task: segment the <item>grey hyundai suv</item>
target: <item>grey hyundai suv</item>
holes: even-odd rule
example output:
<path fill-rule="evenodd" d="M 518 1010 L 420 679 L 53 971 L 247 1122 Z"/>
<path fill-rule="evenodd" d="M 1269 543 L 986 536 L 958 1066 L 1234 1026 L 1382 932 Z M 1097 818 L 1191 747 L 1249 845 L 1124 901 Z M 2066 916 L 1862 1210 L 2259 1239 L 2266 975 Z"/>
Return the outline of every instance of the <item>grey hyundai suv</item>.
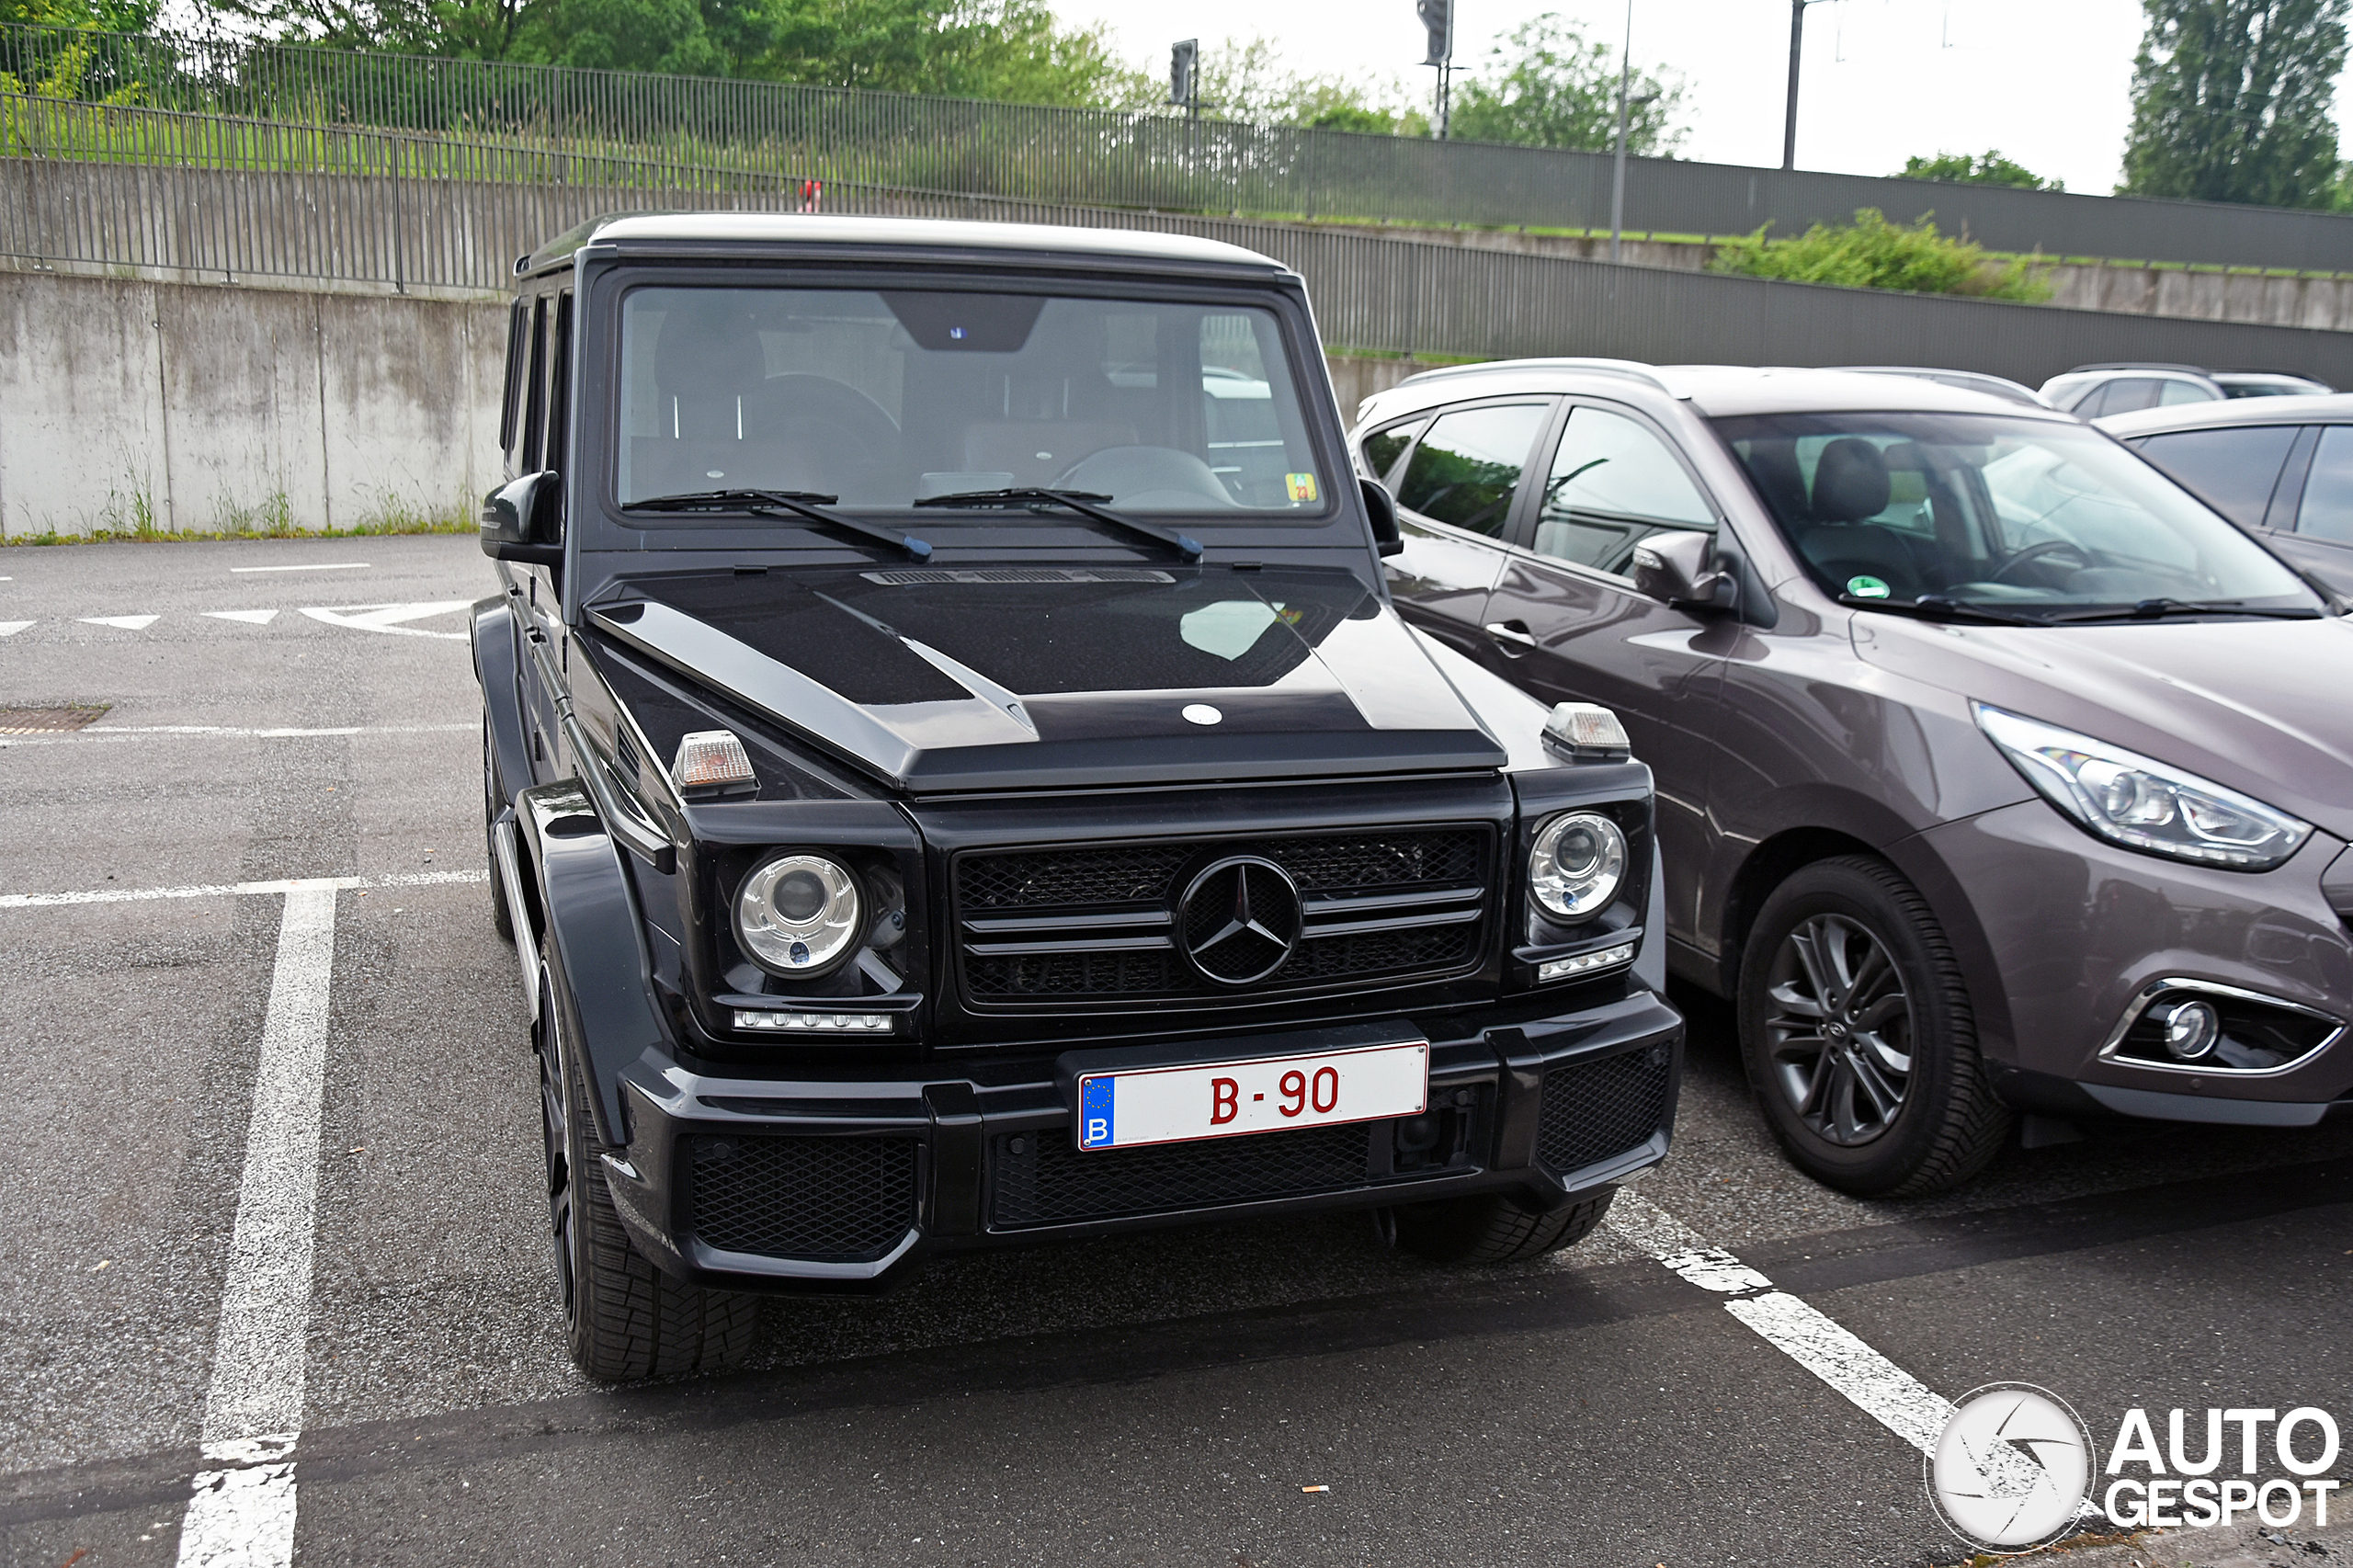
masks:
<path fill-rule="evenodd" d="M 1404 546 L 1390 562 L 1395 602 L 1424 630 L 1539 697 L 1613 707 L 1656 776 L 1670 969 L 1734 1003 L 1747 1073 L 1776 1135 L 1802 1168 L 1855 1193 L 1918 1194 L 1962 1180 L 1995 1153 L 2018 1113 L 2291 1127 L 2353 1108 L 2353 712 L 2343 698 L 2353 630 L 2271 554 L 2105 435 L 2067 416 L 1904 377 L 1563 360 L 1508 362 L 1423 373 L 1364 403 L 1353 443 L 1363 470 L 1396 491 Z"/>

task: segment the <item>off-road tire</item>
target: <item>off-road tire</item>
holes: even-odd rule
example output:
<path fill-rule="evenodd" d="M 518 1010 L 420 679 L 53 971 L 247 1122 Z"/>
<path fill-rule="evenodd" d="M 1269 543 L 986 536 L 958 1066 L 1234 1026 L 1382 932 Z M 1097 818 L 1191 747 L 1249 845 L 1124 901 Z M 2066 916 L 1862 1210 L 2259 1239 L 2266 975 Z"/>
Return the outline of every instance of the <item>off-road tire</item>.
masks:
<path fill-rule="evenodd" d="M 1606 1217 L 1616 1189 L 1606 1188 L 1551 1210 L 1533 1208 L 1508 1195 L 1478 1196 L 1395 1208 L 1392 1213 L 1395 1244 L 1400 1249 L 1441 1264 L 1479 1267 L 1516 1263 L 1570 1246 L 1590 1233 Z"/>
<path fill-rule="evenodd" d="M 500 938 L 511 944 L 517 940 L 496 851 L 495 821 L 501 802 L 491 744 L 489 722 L 486 713 L 483 722 L 483 751 L 486 861 L 489 870 L 489 892 L 494 929 Z"/>
<path fill-rule="evenodd" d="M 608 1151 L 597 1136 L 585 1080 L 554 997 L 552 981 L 543 988 L 540 1039 L 544 1115 L 551 1108 L 547 1078 L 551 1045 L 561 1078 L 564 1125 L 548 1137 L 551 1216 L 572 1359 L 588 1377 L 613 1383 L 718 1369 L 749 1350 L 756 1327 L 756 1297 L 683 1284 L 659 1270 L 635 1248 L 614 1210 L 601 1157 Z M 561 1169 L 552 1153 L 560 1142 L 564 1152 Z M 551 948 L 542 947 L 543 965 L 552 959 Z"/>
<path fill-rule="evenodd" d="M 1995 1095 L 1978 1044 L 1974 1017 L 1958 961 L 1926 899 L 1895 869 L 1872 857 L 1852 856 L 1814 862 L 1791 874 L 1766 899 L 1744 949 L 1736 1002 L 1741 1050 L 1750 1084 L 1769 1128 L 1792 1164 L 1824 1184 L 1858 1196 L 1905 1198 L 1944 1191 L 1977 1174 L 1999 1152 L 2014 1125 L 2014 1112 Z M 1902 1106 L 1870 1142 L 1844 1147 L 1807 1126 L 1773 1074 L 1768 1025 L 1773 1007 L 1770 975 L 1779 947 L 1802 921 L 1828 914 L 1862 926 L 1892 958 L 1912 1005 L 1911 1070 Z"/>

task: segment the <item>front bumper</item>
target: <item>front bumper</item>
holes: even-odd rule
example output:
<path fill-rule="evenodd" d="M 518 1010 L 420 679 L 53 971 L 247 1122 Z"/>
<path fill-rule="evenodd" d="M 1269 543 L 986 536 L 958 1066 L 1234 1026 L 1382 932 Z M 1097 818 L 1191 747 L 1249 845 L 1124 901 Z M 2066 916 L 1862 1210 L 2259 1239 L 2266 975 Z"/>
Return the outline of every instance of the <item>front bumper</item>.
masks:
<path fill-rule="evenodd" d="M 2307 1126 L 2353 1104 L 2353 920 L 2330 868 L 2342 853 L 2353 867 L 2353 850 L 2319 833 L 2285 864 L 2267 873 L 2233 872 L 2134 852 L 2093 838 L 2038 799 L 1939 826 L 1921 835 L 1984 937 L 1983 956 L 1969 976 L 1996 1087 L 2020 1108 L 2065 1116 L 2121 1117 L 2257 1126 Z M 2261 999 L 2338 1023 L 2337 1036 L 2291 1064 L 2271 1071 L 2235 1071 L 2214 1060 L 2186 1063 L 2119 1050 L 2120 1033 L 2175 981 Z"/>
<path fill-rule="evenodd" d="M 647 1057 L 621 1075 L 629 1145 L 606 1162 L 614 1204 L 640 1250 L 678 1278 L 724 1288 L 863 1291 L 887 1288 L 941 1254 L 1249 1215 L 1383 1206 L 1503 1191 L 1544 1207 L 1624 1179 L 1665 1156 L 1680 1079 L 1681 1017 L 1654 992 L 1634 985 L 1622 996 L 1561 1016 L 1525 1017 L 1526 1008 L 1376 1023 L 1416 1028 L 1433 1044 L 1428 1116 L 1103 1153 L 1076 1153 L 1070 1142 L 1073 1110 L 1054 1060 L 958 1064 L 964 1075 L 908 1067 L 862 1080 L 719 1076 Z M 1347 1030 L 1306 1030 L 1202 1047 L 1199 1060 L 1324 1050 Z"/>

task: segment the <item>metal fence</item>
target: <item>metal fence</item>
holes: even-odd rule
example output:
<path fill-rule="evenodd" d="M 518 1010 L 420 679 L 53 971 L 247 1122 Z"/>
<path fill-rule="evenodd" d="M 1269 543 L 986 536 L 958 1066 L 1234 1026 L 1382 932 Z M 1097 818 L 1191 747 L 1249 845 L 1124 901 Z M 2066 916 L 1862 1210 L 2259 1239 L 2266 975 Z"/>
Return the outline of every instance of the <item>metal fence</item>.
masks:
<path fill-rule="evenodd" d="M 392 173 L 363 162 L 397 142 L 405 170 L 492 180 L 704 190 L 790 178 L 935 194 L 1155 210 L 1583 229 L 1608 222 L 1609 160 L 1602 154 L 1188 119 L 1166 113 L 1054 108 L 783 85 L 357 52 L 304 46 L 0 27 L 0 66 L 18 90 L 0 95 L 0 154 L 301 172 Z M 1932 210 L 1940 225 L 2003 251 L 2325 271 L 2353 270 L 2353 216 L 2202 203 L 2143 200 L 1641 158 L 1630 161 L 1626 222 L 1638 233 L 1739 234 L 1768 222 L 1784 234 L 1871 206 L 1904 222 Z"/>
<path fill-rule="evenodd" d="M 2353 387 L 2353 334 L 2151 317 L 1811 286 L 1466 248 L 1277 222 L 828 186 L 826 210 L 1052 222 L 1190 233 L 1242 245 L 1284 261 L 1306 278 L 1326 344 L 1336 352 L 1472 358 L 1555 354 L 1607 354 L 1653 361 L 1815 364 L 1898 361 L 1986 370 L 2034 383 L 2081 362 L 2147 358 L 2297 371 Z M 516 256 L 589 216 L 631 208 L 796 210 L 805 199 L 795 177 L 714 175 L 702 188 L 651 193 L 643 184 L 530 184 L 372 173 L 313 174 L 0 158 L 0 253 L 18 265 L 230 281 L 274 278 L 421 290 L 497 290 L 509 283 Z M 392 168 L 398 150 L 382 152 L 376 167 Z"/>

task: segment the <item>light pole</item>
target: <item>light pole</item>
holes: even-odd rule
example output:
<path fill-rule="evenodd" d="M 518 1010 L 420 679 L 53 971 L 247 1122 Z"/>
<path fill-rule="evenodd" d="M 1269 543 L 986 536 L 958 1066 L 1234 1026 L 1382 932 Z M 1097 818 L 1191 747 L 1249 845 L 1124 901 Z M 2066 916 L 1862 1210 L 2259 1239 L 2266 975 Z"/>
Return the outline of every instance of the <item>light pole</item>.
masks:
<path fill-rule="evenodd" d="M 1627 0 L 1626 18 L 1621 50 L 1620 74 L 1618 96 L 1616 138 L 1613 176 L 1611 239 L 1609 259 L 1614 264 L 1620 261 L 1621 238 L 1629 103 L 1628 98 L 1631 61 L 1631 37 L 1633 0 Z"/>
<path fill-rule="evenodd" d="M 1797 128 L 1803 23 L 1805 9 L 1812 4 L 1824 3 L 1824 0 L 1791 0 L 1790 46 L 1786 106 L 1784 153 L 1781 168 L 1793 171 Z"/>
<path fill-rule="evenodd" d="M 1425 63 L 1438 68 L 1437 136 L 1440 141 L 1448 138 L 1450 106 L 1450 69 L 1452 37 L 1452 0 L 1417 0 L 1417 16 L 1426 28 L 1427 46 Z"/>

